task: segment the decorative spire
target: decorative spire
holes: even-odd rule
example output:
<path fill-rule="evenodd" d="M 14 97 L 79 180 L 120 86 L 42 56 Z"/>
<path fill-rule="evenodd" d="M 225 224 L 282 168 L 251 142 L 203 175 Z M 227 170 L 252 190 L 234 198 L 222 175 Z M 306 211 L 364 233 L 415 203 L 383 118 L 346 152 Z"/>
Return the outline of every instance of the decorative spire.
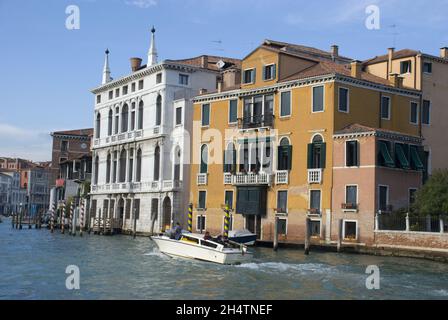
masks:
<path fill-rule="evenodd" d="M 102 84 L 105 84 L 111 81 L 111 74 L 109 64 L 109 55 L 110 51 L 107 49 L 106 48 L 105 55 L 105 60 L 104 64 L 103 73 Z"/>
<path fill-rule="evenodd" d="M 157 52 L 155 42 L 155 35 L 156 29 L 155 31 L 154 25 L 151 30 L 151 43 L 150 48 L 148 54 L 148 66 L 151 66 L 157 64 Z"/>

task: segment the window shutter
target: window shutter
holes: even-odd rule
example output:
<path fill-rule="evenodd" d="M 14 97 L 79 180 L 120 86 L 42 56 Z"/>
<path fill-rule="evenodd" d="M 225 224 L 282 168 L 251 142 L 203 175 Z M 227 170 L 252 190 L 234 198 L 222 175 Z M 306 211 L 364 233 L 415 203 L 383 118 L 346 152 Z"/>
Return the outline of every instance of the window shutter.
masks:
<path fill-rule="evenodd" d="M 292 169 L 292 146 L 290 145 L 286 147 L 288 158 L 287 168 L 285 169 L 290 170 Z"/>
<path fill-rule="evenodd" d="M 359 145 L 358 141 L 355 141 L 354 144 L 354 164 L 355 166 L 359 166 L 360 165 L 359 160 Z"/>
<path fill-rule="evenodd" d="M 234 148 L 232 151 L 232 159 L 231 172 L 234 173 L 236 172 L 237 158 L 236 150 Z"/>
<path fill-rule="evenodd" d="M 326 164 L 326 143 L 322 143 L 321 146 L 321 159 L 320 168 L 324 169 Z"/>
<path fill-rule="evenodd" d="M 313 169 L 313 154 L 314 146 L 311 142 L 311 144 L 308 144 L 307 157 L 307 158 L 308 166 L 307 164 L 308 169 Z"/>
<path fill-rule="evenodd" d="M 265 65 L 263 68 L 263 80 L 266 80 L 267 78 L 267 68 Z"/>
<path fill-rule="evenodd" d="M 280 170 L 284 170 L 283 165 L 283 148 L 284 147 L 280 146 L 278 148 L 277 156 L 278 154 L 277 165 L 277 169 Z"/>
<path fill-rule="evenodd" d="M 276 77 L 276 64 L 274 64 L 273 67 L 273 79 L 277 78 Z"/>
<path fill-rule="evenodd" d="M 256 81 L 256 68 L 254 68 L 252 72 L 252 82 L 255 83 Z"/>
<path fill-rule="evenodd" d="M 223 154 L 223 171 L 224 173 L 228 173 L 228 166 L 226 161 L 227 159 L 226 160 L 227 156 L 227 151 L 224 151 Z"/>

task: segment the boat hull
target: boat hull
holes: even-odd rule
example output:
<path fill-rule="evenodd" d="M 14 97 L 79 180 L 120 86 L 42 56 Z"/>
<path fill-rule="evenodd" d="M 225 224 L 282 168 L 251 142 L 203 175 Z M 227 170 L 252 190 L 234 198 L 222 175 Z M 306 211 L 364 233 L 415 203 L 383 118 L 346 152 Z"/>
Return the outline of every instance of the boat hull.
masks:
<path fill-rule="evenodd" d="M 194 244 L 182 241 L 178 241 L 164 237 L 152 237 L 152 239 L 156 244 L 160 251 L 166 255 L 180 257 L 193 259 L 228 265 L 239 264 L 250 261 L 252 258 L 252 254 L 247 252 L 243 254 L 240 250 L 231 250 L 219 251 L 211 248 L 207 248 Z"/>

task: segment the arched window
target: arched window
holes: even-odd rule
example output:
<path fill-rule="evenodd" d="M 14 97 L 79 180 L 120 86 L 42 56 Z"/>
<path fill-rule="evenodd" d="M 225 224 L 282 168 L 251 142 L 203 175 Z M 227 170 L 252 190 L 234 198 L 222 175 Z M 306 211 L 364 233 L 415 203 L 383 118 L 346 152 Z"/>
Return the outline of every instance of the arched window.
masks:
<path fill-rule="evenodd" d="M 129 109 L 127 104 L 125 104 L 122 109 L 121 116 L 121 132 L 123 133 L 128 131 L 128 119 Z"/>
<path fill-rule="evenodd" d="M 161 124 L 162 106 L 162 96 L 160 94 L 157 96 L 156 105 L 156 121 L 155 125 L 158 126 L 162 125 Z"/>
<path fill-rule="evenodd" d="M 289 142 L 288 138 L 285 138 L 281 139 L 280 144 L 278 148 L 278 170 L 291 170 L 292 166 L 292 147 Z"/>
<path fill-rule="evenodd" d="M 123 149 L 120 154 L 120 167 L 119 182 L 125 182 L 126 176 L 126 151 L 127 150 Z"/>
<path fill-rule="evenodd" d="M 138 111 L 138 128 L 139 130 L 143 129 L 143 113 L 144 105 L 143 101 L 140 101 Z"/>
<path fill-rule="evenodd" d="M 313 142 L 308 145 L 308 169 L 321 169 L 325 168 L 326 158 L 326 143 L 324 143 L 323 137 L 318 134 L 313 137 L 312 141 Z"/>
<path fill-rule="evenodd" d="M 136 173 L 136 182 L 140 182 L 141 180 L 141 172 L 142 156 L 142 152 L 140 148 L 137 153 Z"/>
<path fill-rule="evenodd" d="M 94 185 L 97 185 L 98 184 L 99 168 L 99 157 L 97 156 L 95 157 L 94 168 Z"/>
<path fill-rule="evenodd" d="M 135 126 L 136 120 L 135 122 L 136 113 L 135 106 L 135 102 L 132 102 L 131 107 L 131 125 L 130 130 L 133 131 L 135 130 Z"/>
<path fill-rule="evenodd" d="M 113 112 L 114 111 L 110 110 L 108 116 L 108 136 L 111 136 L 113 131 Z"/>
<path fill-rule="evenodd" d="M 100 137 L 101 121 L 101 116 L 99 112 L 96 117 L 95 134 L 95 136 L 98 140 Z"/>
<path fill-rule="evenodd" d="M 106 183 L 109 184 L 110 182 L 111 175 L 110 177 L 111 171 L 111 154 L 109 153 L 107 157 L 106 170 Z"/>
<path fill-rule="evenodd" d="M 200 169 L 200 173 L 208 173 L 208 147 L 207 145 L 203 145 L 201 148 L 201 160 Z"/>
<path fill-rule="evenodd" d="M 118 106 L 115 110 L 115 119 L 114 130 L 114 134 L 118 134 L 119 130 L 119 110 Z"/>
<path fill-rule="evenodd" d="M 116 151 L 114 151 L 113 158 L 113 167 L 112 182 L 115 183 L 117 182 L 117 170 L 118 152 Z"/>
<path fill-rule="evenodd" d="M 225 151 L 224 156 L 224 172 L 227 173 L 235 173 L 236 169 L 236 151 L 235 147 L 233 143 L 230 143 Z"/>
<path fill-rule="evenodd" d="M 129 154 L 128 174 L 128 182 L 132 182 L 133 180 L 133 173 L 134 155 L 134 149 L 130 149 Z"/>
<path fill-rule="evenodd" d="M 174 180 L 176 181 L 180 181 L 181 160 L 181 151 L 179 147 L 176 147 L 174 154 Z"/>
<path fill-rule="evenodd" d="M 154 181 L 159 181 L 160 177 L 160 148 L 158 145 L 155 149 L 154 158 Z"/>

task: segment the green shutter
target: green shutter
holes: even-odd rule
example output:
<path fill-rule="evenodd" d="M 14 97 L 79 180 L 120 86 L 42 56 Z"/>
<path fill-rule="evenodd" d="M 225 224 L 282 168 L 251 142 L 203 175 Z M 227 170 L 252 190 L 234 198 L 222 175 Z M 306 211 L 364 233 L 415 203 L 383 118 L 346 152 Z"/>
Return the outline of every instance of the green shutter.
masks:
<path fill-rule="evenodd" d="M 379 141 L 379 144 L 380 154 L 383 160 L 384 165 L 388 167 L 394 168 L 395 166 L 395 164 L 390 154 L 389 149 L 386 142 L 382 141 Z"/>
<path fill-rule="evenodd" d="M 311 144 L 308 144 L 307 157 L 307 165 L 308 169 L 314 169 L 313 166 L 313 156 L 314 146 L 311 142 Z"/>
<path fill-rule="evenodd" d="M 321 143 L 321 159 L 320 168 L 324 169 L 326 165 L 326 143 Z"/>
<path fill-rule="evenodd" d="M 415 146 L 411 146 L 410 148 L 410 152 L 411 156 L 412 167 L 418 170 L 424 170 L 424 167 L 423 162 L 422 162 L 416 147 Z"/>
<path fill-rule="evenodd" d="M 359 166 L 360 165 L 359 160 L 359 152 L 358 147 L 359 149 L 359 145 L 358 141 L 354 141 L 354 164 L 355 166 Z"/>
<path fill-rule="evenodd" d="M 277 78 L 276 77 L 276 64 L 274 64 L 273 69 L 273 79 Z"/>
<path fill-rule="evenodd" d="M 288 146 L 286 146 L 286 150 L 288 158 L 287 168 L 285 169 L 289 170 L 292 170 L 292 146 L 290 145 Z"/>
<path fill-rule="evenodd" d="M 277 162 L 277 169 L 280 170 L 284 170 L 283 165 L 283 148 L 282 146 L 278 146 L 278 148 L 276 149 L 278 149 L 277 153 L 278 157 Z"/>
<path fill-rule="evenodd" d="M 408 170 L 410 169 L 410 165 L 405 153 L 403 146 L 399 144 L 396 144 L 395 147 L 396 155 L 401 168 Z"/>

